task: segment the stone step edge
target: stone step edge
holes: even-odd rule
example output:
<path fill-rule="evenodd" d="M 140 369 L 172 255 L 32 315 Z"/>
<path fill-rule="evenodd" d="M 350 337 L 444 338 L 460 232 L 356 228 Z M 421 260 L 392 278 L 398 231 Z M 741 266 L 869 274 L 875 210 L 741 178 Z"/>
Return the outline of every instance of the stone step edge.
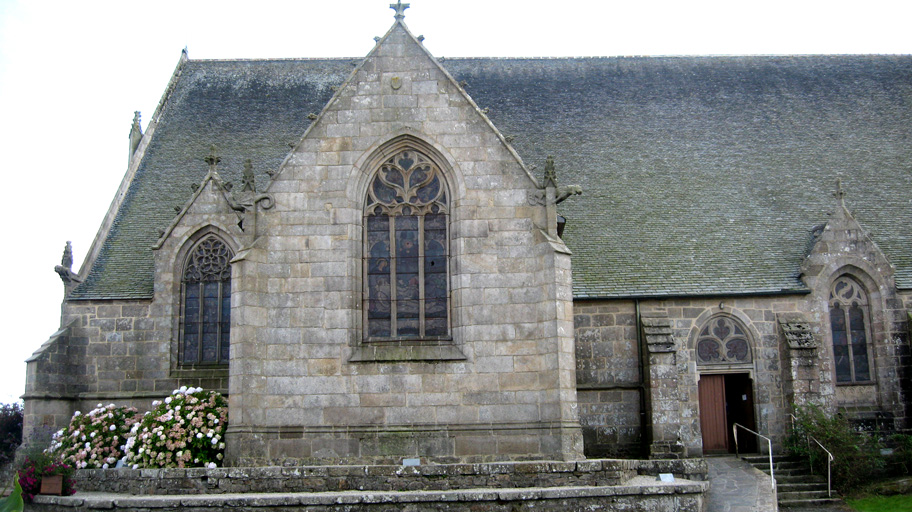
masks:
<path fill-rule="evenodd" d="M 616 486 L 521 488 L 499 489 L 470 489 L 435 491 L 354 491 L 307 493 L 251 493 L 239 494 L 134 496 L 105 493 L 78 493 L 72 496 L 57 496 L 37 495 L 34 499 L 35 504 L 71 508 L 154 508 L 243 506 L 249 508 L 260 507 L 342 505 L 399 503 L 445 502 L 522 501 L 556 499 L 603 497 L 634 495 L 660 495 L 705 493 L 709 483 L 679 479 L 673 483 L 657 482 L 654 477 L 636 477 L 625 484 Z"/>
<path fill-rule="evenodd" d="M 843 500 L 836 498 L 820 498 L 816 499 L 802 499 L 782 500 L 778 500 L 778 504 L 785 507 L 800 506 L 812 506 L 828 504 L 844 503 Z"/>

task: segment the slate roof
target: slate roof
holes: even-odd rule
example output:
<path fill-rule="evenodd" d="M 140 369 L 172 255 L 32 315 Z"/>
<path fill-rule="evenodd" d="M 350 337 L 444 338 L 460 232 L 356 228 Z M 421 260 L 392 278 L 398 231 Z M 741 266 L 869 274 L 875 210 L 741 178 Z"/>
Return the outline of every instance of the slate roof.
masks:
<path fill-rule="evenodd" d="M 519 59 L 447 59 L 441 64 L 454 76 L 505 135 L 514 137 L 512 143 L 525 162 L 542 168 L 547 154 L 555 155 L 559 184 L 580 184 L 585 191 L 558 206 L 568 221 L 564 238 L 573 253 L 574 296 L 580 298 L 804 292 L 798 269 L 808 251 L 813 227 L 824 224 L 837 203 L 832 196 L 837 176 L 843 179 L 847 205 L 896 267 L 899 288 L 912 288 L 912 89 L 912 56 L 788 56 L 784 57 L 666 57 Z M 273 61 L 187 61 L 124 204 L 86 282 L 75 290 L 70 298 L 152 297 L 152 246 L 158 227 L 165 227 L 207 170 L 201 160 L 213 142 L 220 148 L 224 178 L 236 181 L 244 158 L 253 158 L 257 174 L 276 168 L 309 124 L 306 114 L 318 111 L 352 70 L 352 59 Z"/>

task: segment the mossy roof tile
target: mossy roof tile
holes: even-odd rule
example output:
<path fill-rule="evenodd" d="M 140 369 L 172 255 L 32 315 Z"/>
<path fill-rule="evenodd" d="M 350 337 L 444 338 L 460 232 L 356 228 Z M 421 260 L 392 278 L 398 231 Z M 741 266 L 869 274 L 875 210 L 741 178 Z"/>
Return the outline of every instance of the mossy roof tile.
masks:
<path fill-rule="evenodd" d="M 542 165 L 547 155 L 555 155 L 560 185 L 579 184 L 585 191 L 558 206 L 568 223 L 563 237 L 573 253 L 574 293 L 577 298 L 795 292 L 805 290 L 798 274 L 815 226 L 823 225 L 836 204 L 831 194 L 838 176 L 843 180 L 849 207 L 895 266 L 897 286 L 912 289 L 912 206 L 905 192 L 912 188 L 912 56 L 789 56 L 773 57 L 568 58 L 564 59 L 447 59 L 443 64 L 504 133 L 527 164 Z M 211 144 L 217 145 L 222 158 L 220 173 L 227 180 L 238 181 L 244 159 L 251 158 L 261 181 L 267 169 L 275 170 L 310 123 L 308 113 L 319 112 L 352 69 L 351 59 L 261 61 L 188 61 L 162 112 L 158 127 L 87 280 L 71 294 L 72 299 L 151 297 L 153 275 L 151 246 L 155 243 L 158 229 L 167 225 L 207 170 L 202 160 Z"/>

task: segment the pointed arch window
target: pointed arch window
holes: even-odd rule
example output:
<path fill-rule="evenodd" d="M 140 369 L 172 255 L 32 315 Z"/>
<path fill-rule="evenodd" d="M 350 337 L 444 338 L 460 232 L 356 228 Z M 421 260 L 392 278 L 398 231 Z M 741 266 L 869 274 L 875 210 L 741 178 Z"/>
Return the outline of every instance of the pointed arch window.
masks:
<path fill-rule="evenodd" d="M 381 164 L 368 189 L 364 210 L 365 239 L 363 309 L 366 340 L 444 339 L 450 336 L 448 270 L 449 225 L 448 220 L 448 195 L 442 172 L 429 157 L 413 149 L 406 149 L 398 152 Z"/>
<path fill-rule="evenodd" d="M 703 327 L 698 336 L 696 345 L 697 349 L 698 365 L 715 364 L 750 363 L 752 359 L 749 339 L 746 330 L 742 324 L 733 318 L 725 316 L 717 316 L 709 320 Z"/>
<path fill-rule="evenodd" d="M 847 276 L 842 276 L 834 282 L 829 298 L 831 330 L 836 378 L 837 383 L 871 382 L 871 370 L 869 362 L 869 311 L 867 294 L 858 282 Z"/>
<path fill-rule="evenodd" d="M 229 263 L 233 255 L 229 247 L 221 240 L 213 235 L 202 239 L 191 251 L 184 267 L 181 286 L 182 304 L 181 348 L 179 358 L 181 365 L 227 365 L 229 361 L 231 271 Z"/>

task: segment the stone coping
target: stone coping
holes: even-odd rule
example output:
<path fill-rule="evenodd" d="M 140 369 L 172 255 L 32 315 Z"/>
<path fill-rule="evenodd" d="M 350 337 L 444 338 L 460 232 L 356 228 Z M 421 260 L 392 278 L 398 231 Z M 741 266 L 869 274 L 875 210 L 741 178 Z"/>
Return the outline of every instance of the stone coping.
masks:
<path fill-rule="evenodd" d="M 78 470 L 75 474 L 75 487 L 81 491 L 139 495 L 172 495 L 258 493 L 287 493 L 365 490 L 378 491 L 446 491 L 476 488 L 510 488 L 591 487 L 620 485 L 639 475 L 675 474 L 679 478 L 702 480 L 706 477 L 706 462 L 702 459 L 662 460 L 635 460 L 598 459 L 575 461 L 529 461 L 465 464 L 423 464 L 415 466 L 389 465 L 232 467 L 228 468 Z"/>
<path fill-rule="evenodd" d="M 622 485 L 485 489 L 470 489 L 435 491 L 420 490 L 412 491 L 354 491 L 307 493 L 235 493 L 212 495 L 192 495 L 132 496 L 120 494 L 85 492 L 66 497 L 40 495 L 35 497 L 34 504 L 38 510 L 71 509 L 118 509 L 131 510 L 180 508 L 185 509 L 199 509 L 209 507 L 242 507 L 246 509 L 259 508 L 388 504 L 508 502 L 555 500 L 570 501 L 596 498 L 637 497 L 647 500 L 651 497 L 667 497 L 673 495 L 703 495 L 709 483 L 678 479 L 673 483 L 661 482 L 650 476 L 636 476 Z"/>

